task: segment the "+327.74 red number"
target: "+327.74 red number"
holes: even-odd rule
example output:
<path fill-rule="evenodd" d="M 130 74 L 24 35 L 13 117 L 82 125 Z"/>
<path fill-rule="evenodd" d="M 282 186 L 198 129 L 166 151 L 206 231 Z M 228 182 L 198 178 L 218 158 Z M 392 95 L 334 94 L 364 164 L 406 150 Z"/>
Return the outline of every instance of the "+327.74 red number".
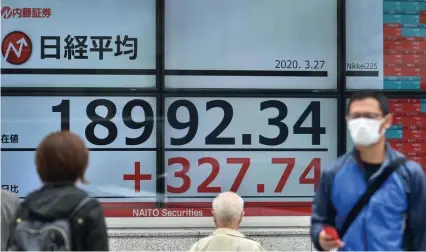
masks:
<path fill-rule="evenodd" d="M 180 178 L 182 181 L 182 185 L 178 187 L 167 185 L 167 192 L 178 194 L 187 192 L 191 185 L 191 179 L 187 174 L 190 169 L 190 162 L 188 159 L 181 157 L 176 157 L 168 159 L 168 166 L 179 164 L 183 167 L 181 170 L 174 172 L 174 177 Z M 204 157 L 199 159 L 198 160 L 198 167 L 207 164 L 211 166 L 211 172 L 209 175 L 197 188 L 197 193 L 218 193 L 222 192 L 222 188 L 218 186 L 209 186 L 218 175 L 220 170 L 220 164 L 215 158 L 209 157 Z M 299 177 L 299 184 L 313 184 L 315 192 L 320 177 L 321 165 L 321 158 L 313 158 L 311 161 Z M 289 177 L 293 170 L 296 163 L 295 158 L 272 158 L 272 164 L 282 164 L 286 165 L 281 177 L 274 190 L 275 193 L 281 193 L 287 182 Z M 251 161 L 250 158 L 227 158 L 227 164 L 240 164 L 240 169 L 229 191 L 237 192 L 250 166 Z M 314 173 L 312 178 L 308 178 L 308 175 L 312 169 Z"/>

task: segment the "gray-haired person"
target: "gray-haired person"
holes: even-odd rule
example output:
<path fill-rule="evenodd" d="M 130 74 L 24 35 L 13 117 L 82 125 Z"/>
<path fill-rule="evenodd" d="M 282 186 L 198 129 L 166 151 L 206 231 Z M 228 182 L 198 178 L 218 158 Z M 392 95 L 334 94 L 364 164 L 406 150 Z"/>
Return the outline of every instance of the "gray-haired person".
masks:
<path fill-rule="evenodd" d="M 238 230 L 244 214 L 243 210 L 244 206 L 244 201 L 240 196 L 232 192 L 226 192 L 218 195 L 213 202 L 213 216 L 216 229 L 214 233 L 209 236 L 204 238 L 197 242 L 191 247 L 190 251 L 265 251 L 263 247 L 257 242 L 252 240 L 241 233 Z"/>
<path fill-rule="evenodd" d="M 19 196 L 16 194 L 3 189 L 2 188 L 1 195 L 1 250 L 3 251 L 7 250 L 8 242 L 11 230 L 13 230 L 15 222 L 15 217 L 20 203 Z"/>

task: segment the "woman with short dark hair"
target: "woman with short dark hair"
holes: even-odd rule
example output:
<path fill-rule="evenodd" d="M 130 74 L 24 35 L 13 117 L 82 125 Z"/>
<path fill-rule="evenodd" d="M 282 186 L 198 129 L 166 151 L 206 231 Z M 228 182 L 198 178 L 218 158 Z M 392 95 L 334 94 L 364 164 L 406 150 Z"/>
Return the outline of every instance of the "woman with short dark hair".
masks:
<path fill-rule="evenodd" d="M 38 173 L 43 183 L 43 187 L 29 194 L 27 198 L 22 202 L 18 215 L 14 238 L 15 247 L 19 250 L 43 250 L 43 248 L 36 248 L 32 245 L 40 242 L 28 240 L 45 240 L 45 237 L 30 237 L 21 234 L 26 230 L 33 229 L 38 229 L 37 234 L 42 230 L 52 229 L 51 233 L 57 231 L 56 238 L 52 238 L 48 247 L 58 251 L 58 246 L 64 250 L 73 250 L 86 251 L 90 250 L 103 251 L 108 251 L 108 239 L 103 209 L 98 201 L 90 198 L 86 192 L 76 187 L 75 183 L 80 180 L 84 182 L 84 176 L 88 163 L 88 150 L 80 137 L 73 133 L 66 131 L 52 133 L 44 138 L 36 150 L 36 164 Z M 63 223 L 67 223 L 68 227 L 63 228 Z M 57 245 L 59 239 L 62 245 Z"/>
<path fill-rule="evenodd" d="M 38 173 L 41 179 L 45 183 L 65 183 L 69 182 L 73 184 L 78 180 L 84 180 L 84 174 L 88 164 L 88 156 L 89 152 L 81 138 L 73 133 L 63 131 L 65 132 L 56 132 L 49 135 L 39 144 L 36 153 L 36 164 Z"/>

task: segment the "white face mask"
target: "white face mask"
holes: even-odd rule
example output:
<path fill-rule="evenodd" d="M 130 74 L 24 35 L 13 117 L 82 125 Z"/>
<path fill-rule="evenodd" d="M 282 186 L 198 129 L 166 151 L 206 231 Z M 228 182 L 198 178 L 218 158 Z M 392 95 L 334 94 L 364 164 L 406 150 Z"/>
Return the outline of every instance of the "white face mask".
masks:
<path fill-rule="evenodd" d="M 380 128 L 384 120 L 380 120 L 365 118 L 359 118 L 355 119 L 350 119 L 347 124 L 352 139 L 356 145 L 361 146 L 369 146 L 377 143 L 383 135 L 385 131 L 380 132 Z"/>

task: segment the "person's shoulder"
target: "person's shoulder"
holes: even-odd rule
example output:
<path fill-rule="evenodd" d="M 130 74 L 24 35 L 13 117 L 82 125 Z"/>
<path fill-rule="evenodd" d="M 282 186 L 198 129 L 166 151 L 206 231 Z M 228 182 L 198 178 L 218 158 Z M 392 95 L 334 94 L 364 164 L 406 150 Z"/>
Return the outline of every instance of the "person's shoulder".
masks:
<path fill-rule="evenodd" d="M 262 245 L 258 242 L 249 238 L 245 237 L 249 240 L 250 244 L 252 244 L 253 247 L 262 247 Z"/>
<path fill-rule="evenodd" d="M 84 204 L 79 208 L 81 208 L 81 212 L 84 213 L 90 217 L 94 218 L 92 219 L 96 219 L 99 217 L 104 215 L 104 210 L 102 204 L 96 199 L 89 196 L 88 196 L 82 200 L 80 204 Z"/>
<path fill-rule="evenodd" d="M 2 200 L 4 199 L 6 201 L 12 201 L 19 200 L 19 198 L 18 194 L 11 192 L 7 190 L 2 189 L 1 192 Z"/>
<path fill-rule="evenodd" d="M 342 169 L 352 162 L 353 158 L 353 152 L 351 151 L 340 156 L 334 161 L 330 163 L 323 169 L 322 170 L 322 175 L 326 177 L 333 177 Z"/>
<path fill-rule="evenodd" d="M 20 204 L 20 200 L 18 195 L 14 193 L 2 189 L 1 196 L 1 210 L 2 218 L 10 218 L 18 211 Z"/>
<path fill-rule="evenodd" d="M 408 188 L 411 188 L 410 191 L 415 190 L 413 191 L 421 190 L 425 190 L 426 176 L 424 171 L 421 165 L 418 163 L 412 160 L 407 160 L 407 161 L 404 166 L 406 175 L 406 183 L 408 184 Z"/>
<path fill-rule="evenodd" d="M 421 191 L 425 194 L 426 186 L 426 176 L 424 171 L 421 165 L 418 163 L 412 160 L 407 160 L 402 170 L 405 172 L 398 172 L 403 175 L 402 176 L 407 192 L 417 192 Z"/>
<path fill-rule="evenodd" d="M 189 250 L 192 251 L 200 251 L 198 250 L 206 245 L 204 244 L 208 244 L 213 237 L 211 234 L 210 236 L 204 237 L 200 239 L 192 245 L 191 249 Z"/>
<path fill-rule="evenodd" d="M 75 216 L 86 217 L 90 219 L 95 220 L 104 217 L 104 213 L 102 204 L 95 198 L 91 197 L 86 191 L 81 189 L 76 186 L 67 188 L 68 191 L 65 194 L 70 196 L 74 202 L 74 208 Z"/>
<path fill-rule="evenodd" d="M 189 250 L 190 251 L 198 251 L 198 245 L 199 241 L 198 241 L 194 243 Z"/>
<path fill-rule="evenodd" d="M 258 242 L 246 236 L 242 237 L 241 238 L 242 240 L 243 238 L 246 244 L 246 248 L 251 250 L 252 251 L 264 251 L 264 250 L 261 244 Z"/>
<path fill-rule="evenodd" d="M 404 172 L 411 177 L 414 176 L 424 176 L 424 172 L 422 166 L 418 163 L 408 158 L 403 154 L 400 152 L 396 150 L 392 149 L 392 153 L 394 156 L 394 158 L 405 158 L 407 159 L 403 165 L 402 166 Z"/>
<path fill-rule="evenodd" d="M 424 175 L 424 172 L 422 166 L 418 163 L 412 160 L 408 160 L 406 163 L 406 168 L 411 174 L 418 175 Z"/>
<path fill-rule="evenodd" d="M 82 209 L 102 209 L 102 206 L 100 202 L 95 198 L 91 197 L 87 191 L 82 189 L 77 186 L 70 186 L 65 189 L 63 189 L 67 191 L 63 192 L 64 195 L 68 195 L 69 198 L 72 198 L 75 203 L 76 206 L 80 205 L 81 210 Z"/>
<path fill-rule="evenodd" d="M 408 158 L 403 154 L 400 152 L 396 150 L 392 149 L 392 154 L 394 159 L 401 158 L 405 158 L 406 160 L 403 165 L 400 166 L 396 171 L 396 172 L 400 177 L 404 186 L 406 191 L 409 192 L 417 189 L 419 185 L 426 183 L 426 178 L 425 173 L 421 165 L 418 163 Z"/>
<path fill-rule="evenodd" d="M 260 243 L 252 239 L 252 238 L 245 235 L 240 232 L 238 232 L 234 235 L 232 235 L 235 239 L 239 239 L 242 242 L 251 247 L 256 247 L 261 246 Z"/>
<path fill-rule="evenodd" d="M 18 207 L 20 203 L 20 200 L 18 194 L 2 189 L 1 193 L 1 197 L 2 205 L 4 204 L 5 205 L 15 206 Z"/>
<path fill-rule="evenodd" d="M 207 243 L 211 240 L 217 237 L 219 235 L 209 235 L 207 236 L 202 238 L 197 241 L 196 244 L 198 245 Z"/>

